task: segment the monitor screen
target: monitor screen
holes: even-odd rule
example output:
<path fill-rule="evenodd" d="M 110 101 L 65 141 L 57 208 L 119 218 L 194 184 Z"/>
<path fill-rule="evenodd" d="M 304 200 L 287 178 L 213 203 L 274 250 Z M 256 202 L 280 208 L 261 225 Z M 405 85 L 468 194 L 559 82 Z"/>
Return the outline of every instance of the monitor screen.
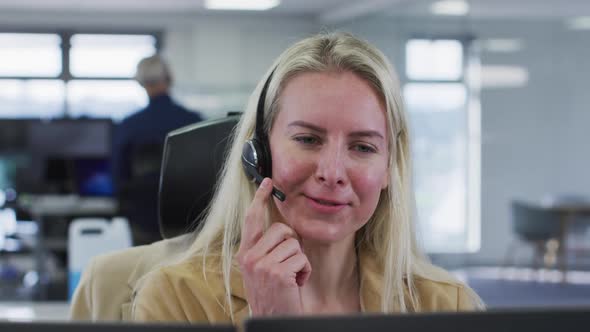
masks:
<path fill-rule="evenodd" d="M 28 145 L 32 153 L 40 155 L 66 157 L 81 157 L 86 156 L 99 157 L 110 156 L 112 124 L 111 120 L 105 119 L 77 119 L 75 120 L 65 119 L 63 120 L 41 121 L 31 121 L 28 127 Z"/>
<path fill-rule="evenodd" d="M 80 158 L 73 160 L 73 170 L 77 193 L 81 196 L 112 196 L 114 193 L 110 161 L 108 158 Z"/>
<path fill-rule="evenodd" d="M 25 120 L 3 119 L 0 122 L 0 151 L 5 152 L 18 152 L 23 151 L 27 148 L 28 142 L 28 126 L 30 121 Z"/>
<path fill-rule="evenodd" d="M 47 193 L 69 194 L 74 193 L 85 196 L 111 196 L 113 192 L 109 162 L 111 155 L 111 140 L 113 125 L 111 119 L 56 119 L 49 121 L 36 119 L 18 120 L 0 120 L 0 186 L 14 189 L 18 192 L 24 192 L 40 194 Z"/>
<path fill-rule="evenodd" d="M 27 154 L 21 153 L 17 154 L 13 153 L 0 153 L 0 190 L 12 189 L 16 189 L 20 172 L 20 171 L 29 167 L 30 162 L 30 158 Z"/>

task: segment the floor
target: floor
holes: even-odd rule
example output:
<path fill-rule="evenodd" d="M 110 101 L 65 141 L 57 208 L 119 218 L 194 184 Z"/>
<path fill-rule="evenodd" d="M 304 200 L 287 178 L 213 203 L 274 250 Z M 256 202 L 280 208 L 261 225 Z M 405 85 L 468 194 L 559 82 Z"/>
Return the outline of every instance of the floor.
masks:
<path fill-rule="evenodd" d="M 525 268 L 501 268 L 486 267 L 482 268 L 470 268 L 452 271 L 459 277 L 465 281 L 475 290 L 490 309 L 524 308 L 575 307 L 590 307 L 590 271 L 570 271 L 567 276 L 567 283 L 562 283 L 562 276 L 560 272 L 547 270 L 536 271 Z"/>

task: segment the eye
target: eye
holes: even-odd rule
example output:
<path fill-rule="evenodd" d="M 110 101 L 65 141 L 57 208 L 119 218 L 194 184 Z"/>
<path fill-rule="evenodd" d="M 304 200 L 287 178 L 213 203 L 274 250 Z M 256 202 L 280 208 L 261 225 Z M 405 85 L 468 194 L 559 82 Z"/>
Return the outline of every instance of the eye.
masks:
<path fill-rule="evenodd" d="M 375 148 L 369 145 L 365 144 L 355 144 L 353 147 L 354 150 L 363 153 L 376 153 L 377 151 Z"/>
<path fill-rule="evenodd" d="M 313 136 L 298 136 L 294 138 L 294 140 L 302 144 L 307 145 L 314 145 L 319 143 L 319 139 Z"/>

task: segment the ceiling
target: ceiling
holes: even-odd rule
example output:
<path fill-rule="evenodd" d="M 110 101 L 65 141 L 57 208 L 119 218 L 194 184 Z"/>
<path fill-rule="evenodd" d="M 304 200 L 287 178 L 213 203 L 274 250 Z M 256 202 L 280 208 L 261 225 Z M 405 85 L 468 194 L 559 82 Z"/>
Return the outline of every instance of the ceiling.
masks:
<path fill-rule="evenodd" d="M 380 13 L 395 16 L 420 15 L 430 15 L 429 7 L 433 0 L 282 0 L 280 5 L 264 13 L 268 15 L 285 15 L 308 16 L 313 17 L 325 22 L 333 22 L 342 21 L 365 15 Z M 208 11 L 203 7 L 204 0 L 74 0 L 0 0 L 0 12 L 11 10 L 18 11 L 85 12 L 113 12 L 174 13 L 204 13 Z M 534 18 L 560 18 L 583 15 L 590 15 L 590 0 L 468 0 L 471 8 L 469 17 L 502 18 L 519 17 Z"/>

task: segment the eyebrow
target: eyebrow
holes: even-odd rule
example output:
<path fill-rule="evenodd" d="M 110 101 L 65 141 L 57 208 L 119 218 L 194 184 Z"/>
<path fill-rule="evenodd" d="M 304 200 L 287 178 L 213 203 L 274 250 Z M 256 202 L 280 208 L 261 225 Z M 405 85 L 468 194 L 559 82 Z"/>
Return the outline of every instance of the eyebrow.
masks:
<path fill-rule="evenodd" d="M 324 134 L 328 131 L 326 129 L 310 123 L 308 122 L 302 121 L 298 120 L 300 121 L 295 121 L 290 123 L 287 127 L 303 127 L 322 134 Z M 356 131 L 349 134 L 349 136 L 358 137 L 375 137 L 379 138 L 384 139 L 383 135 L 379 132 L 374 130 L 363 130 L 361 131 Z"/>

